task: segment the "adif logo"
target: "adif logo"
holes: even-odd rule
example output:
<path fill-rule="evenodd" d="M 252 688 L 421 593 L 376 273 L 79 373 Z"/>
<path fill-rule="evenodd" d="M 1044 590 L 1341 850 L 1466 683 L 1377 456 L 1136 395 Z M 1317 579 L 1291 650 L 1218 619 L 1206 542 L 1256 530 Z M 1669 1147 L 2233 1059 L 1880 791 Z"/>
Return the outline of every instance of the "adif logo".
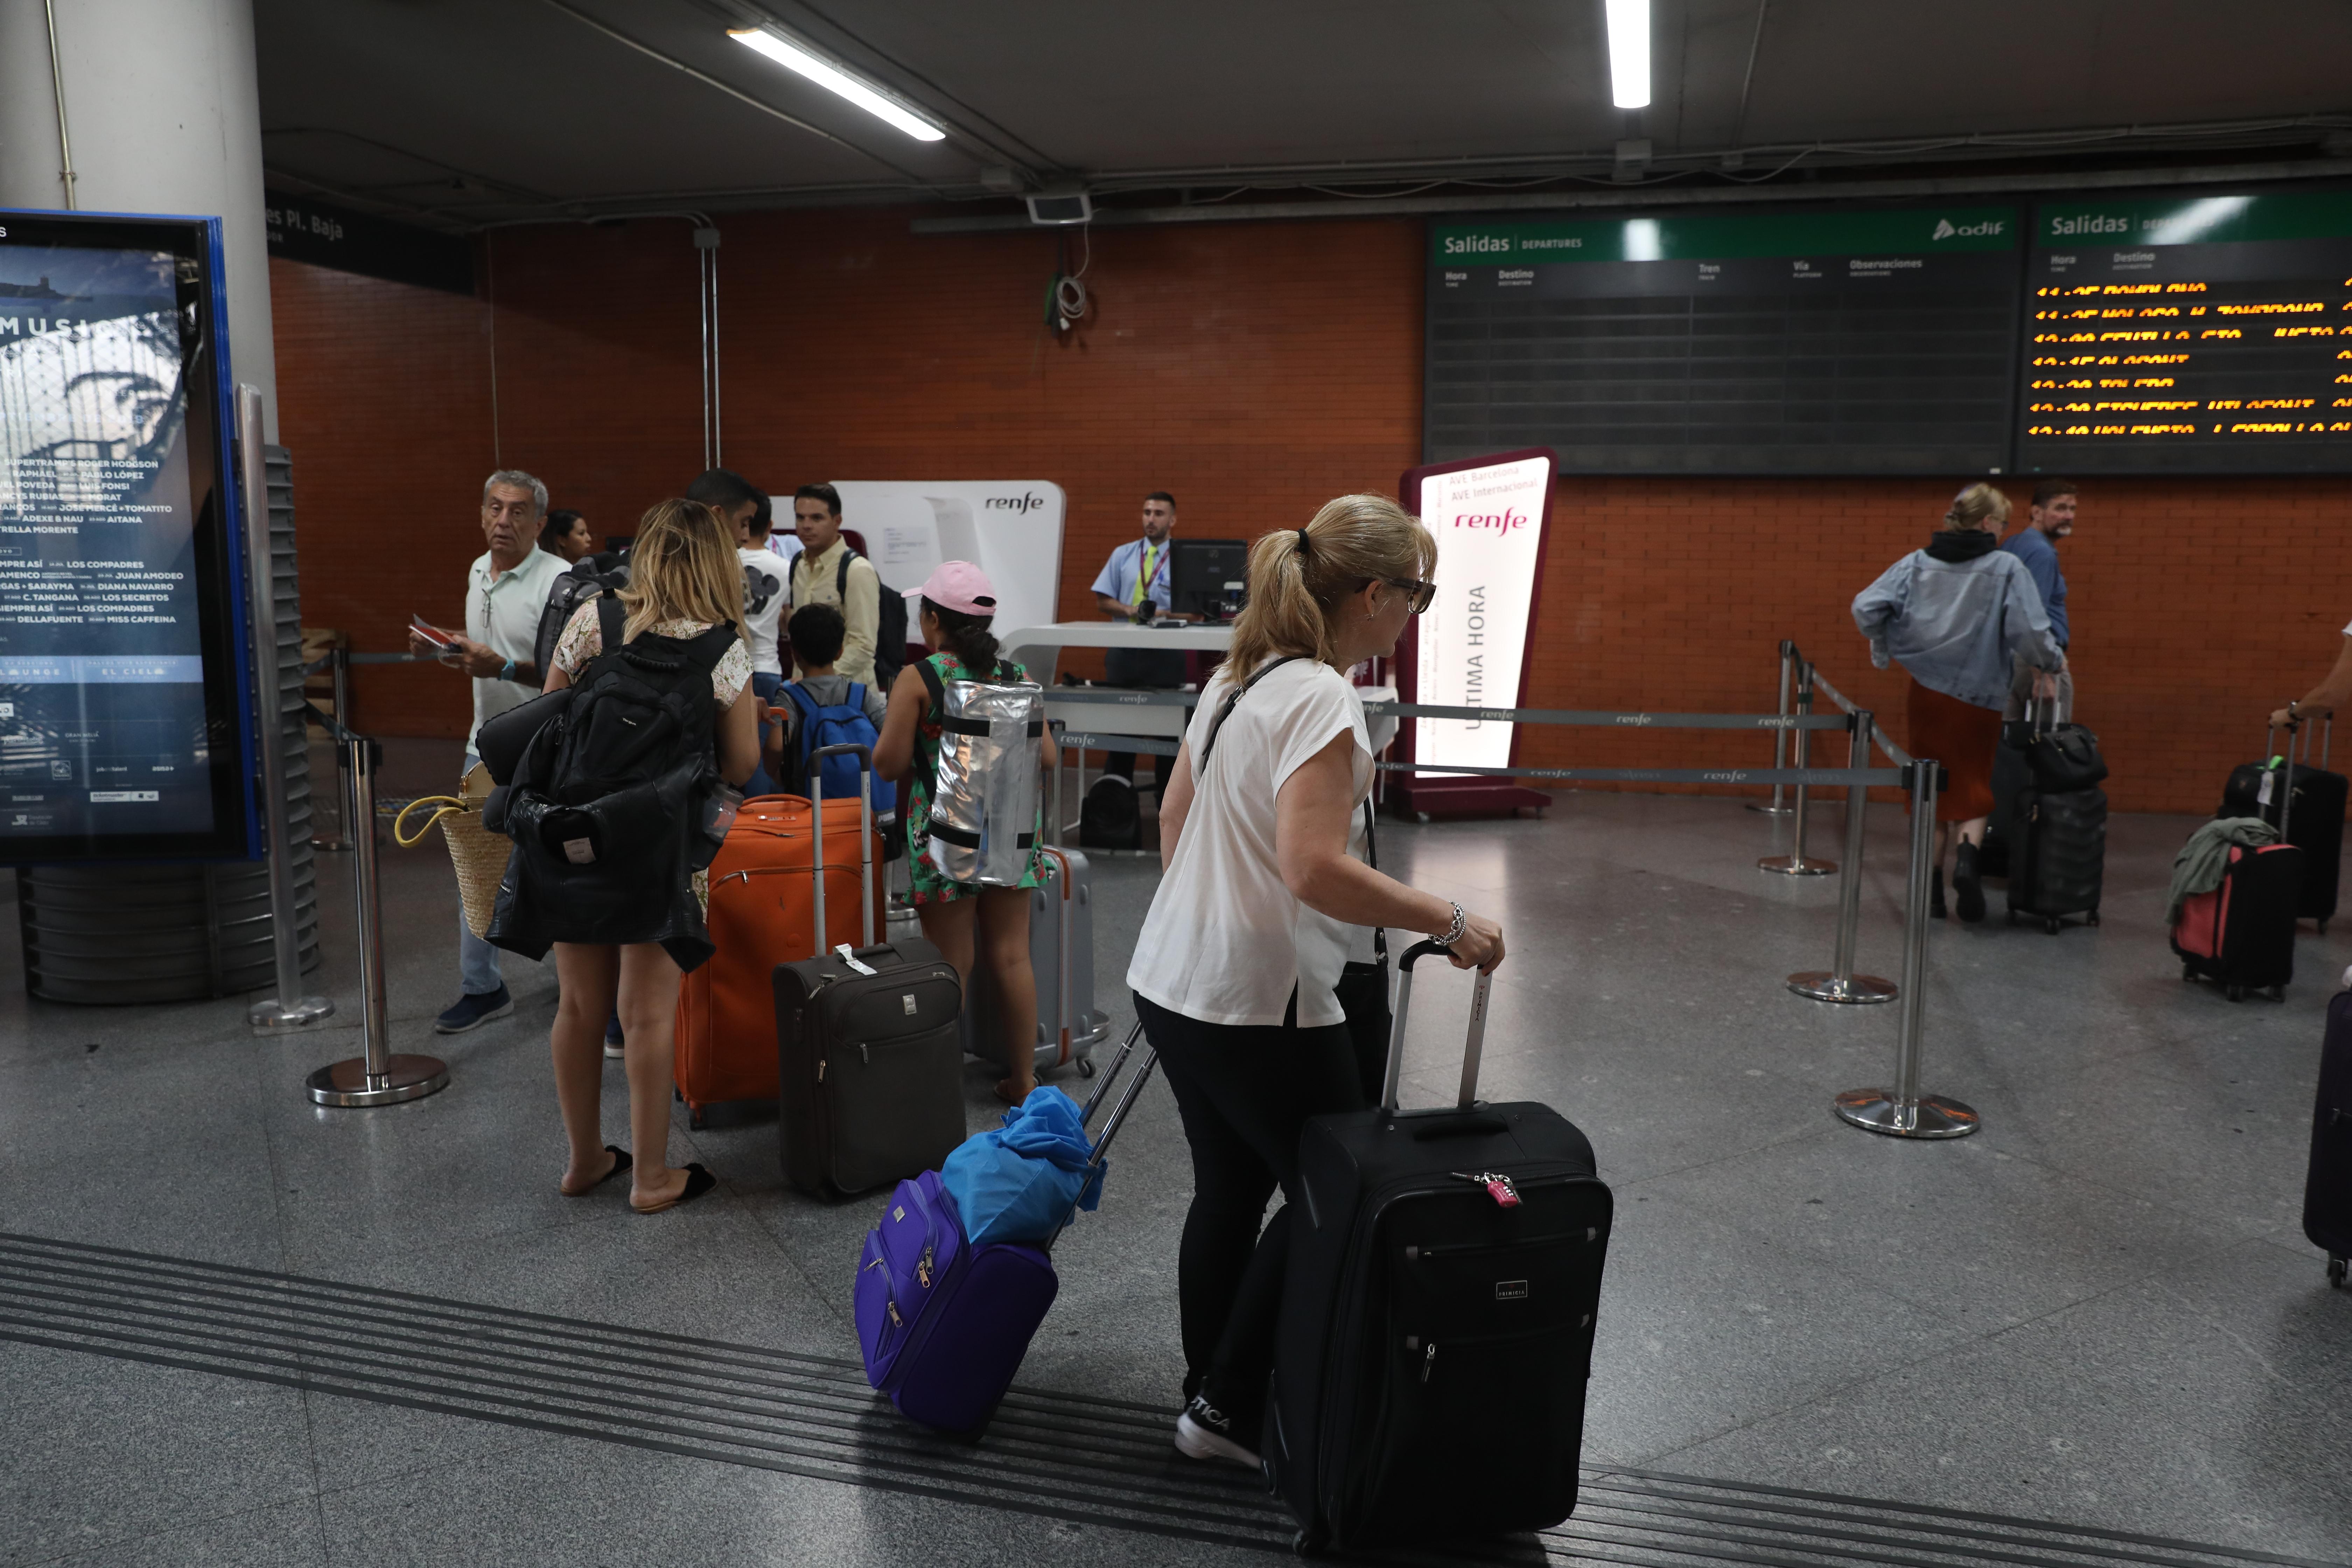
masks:
<path fill-rule="evenodd" d="M 1932 241 L 1940 241 L 1953 237 L 1987 237 L 2002 234 L 2005 229 L 2005 220 L 1987 220 L 1972 225 L 1955 226 L 1947 218 L 1938 218 L 1931 236 Z"/>
<path fill-rule="evenodd" d="M 1045 498 L 1033 492 L 1015 497 L 989 497 L 982 502 L 984 508 L 992 510 L 1010 510 L 1024 514 L 1045 504 Z"/>
<path fill-rule="evenodd" d="M 1491 529 L 1505 534 L 1519 527 L 1526 526 L 1529 521 L 1527 515 L 1507 507 L 1504 512 L 1497 514 L 1456 514 L 1452 524 L 1457 528 Z"/>

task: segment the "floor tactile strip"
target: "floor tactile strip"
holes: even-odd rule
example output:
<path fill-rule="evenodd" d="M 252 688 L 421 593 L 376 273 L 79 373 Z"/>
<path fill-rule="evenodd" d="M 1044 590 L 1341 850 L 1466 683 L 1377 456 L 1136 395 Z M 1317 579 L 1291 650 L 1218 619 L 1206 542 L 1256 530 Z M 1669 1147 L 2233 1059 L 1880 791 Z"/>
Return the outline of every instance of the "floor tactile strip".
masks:
<path fill-rule="evenodd" d="M 1017 1387 L 978 1447 L 912 1429 L 872 1394 L 856 1363 L 0 1232 L 0 1340 L 141 1361 L 919 1496 L 1223 1545 L 1287 1552 L 1294 1530 L 1287 1514 L 1245 1471 L 1181 1460 L 1170 1447 L 1171 1410 Z M 1690 1568 L 1727 1563 L 1765 1568 L 1972 1568 L 1995 1563 L 2019 1568 L 2347 1568 L 2309 1559 L 1993 1516 L 1626 1469 L 1586 1468 L 1577 1514 L 1557 1529 L 1499 1542 L 1383 1555 L 1393 1563 L 1607 1563 L 1627 1568 Z"/>

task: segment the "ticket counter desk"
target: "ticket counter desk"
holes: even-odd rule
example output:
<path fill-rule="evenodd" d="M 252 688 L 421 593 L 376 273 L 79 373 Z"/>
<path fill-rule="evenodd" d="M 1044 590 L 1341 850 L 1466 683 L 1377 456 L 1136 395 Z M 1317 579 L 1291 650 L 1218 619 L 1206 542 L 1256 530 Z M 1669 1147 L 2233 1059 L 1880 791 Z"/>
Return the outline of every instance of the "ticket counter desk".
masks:
<path fill-rule="evenodd" d="M 1182 735 L 1188 707 L 1166 701 L 1125 706 L 1098 700 L 1102 695 L 1121 689 L 1099 685 L 1086 689 L 1093 701 L 1056 700 L 1059 658 L 1063 648 L 1129 648 L 1222 653 L 1230 647 L 1233 633 L 1229 624 L 1156 628 L 1100 619 L 1019 628 L 1001 638 L 1004 656 L 1017 661 L 1046 688 L 1046 720 L 1077 732 L 1174 740 Z M 1391 716 L 1369 719 L 1368 729 L 1375 757 L 1385 752 L 1396 736 L 1399 721 Z M 1366 701 L 1393 701 L 1397 696 L 1392 685 L 1360 687 Z"/>

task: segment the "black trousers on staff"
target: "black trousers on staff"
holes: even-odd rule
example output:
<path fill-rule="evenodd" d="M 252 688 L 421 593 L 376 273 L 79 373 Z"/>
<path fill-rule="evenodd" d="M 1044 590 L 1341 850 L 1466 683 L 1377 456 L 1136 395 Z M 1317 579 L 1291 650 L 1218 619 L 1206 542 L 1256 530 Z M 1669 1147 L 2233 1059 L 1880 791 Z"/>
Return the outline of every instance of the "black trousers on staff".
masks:
<path fill-rule="evenodd" d="M 1301 1130 L 1311 1116 L 1365 1108 L 1357 1067 L 1346 1026 L 1296 1026 L 1296 998 L 1284 1026 L 1225 1026 L 1195 1021 L 1137 995 L 1135 1005 L 1175 1096 L 1192 1159 L 1195 1186 L 1178 1258 L 1180 1317 L 1187 1365 L 1186 1395 L 1201 1393 L 1234 1421 L 1234 1431 L 1244 1442 L 1255 1443 L 1272 1359 L 1285 1274 L 1292 1209 L 1297 1203 L 1297 1153 Z M 1286 1193 L 1286 1205 L 1261 1229 L 1266 1205 L 1277 1185 Z"/>

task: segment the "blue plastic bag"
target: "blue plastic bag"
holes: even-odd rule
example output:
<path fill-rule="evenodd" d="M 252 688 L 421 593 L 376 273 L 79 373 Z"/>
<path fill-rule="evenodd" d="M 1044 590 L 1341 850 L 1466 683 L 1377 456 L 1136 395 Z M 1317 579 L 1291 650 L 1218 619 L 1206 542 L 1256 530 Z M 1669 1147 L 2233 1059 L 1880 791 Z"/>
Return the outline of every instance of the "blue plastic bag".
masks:
<path fill-rule="evenodd" d="M 1003 1127 L 973 1135 L 951 1152 L 941 1167 L 940 1182 L 952 1197 L 969 1241 L 974 1246 L 1009 1242 L 1041 1243 L 1049 1240 L 1076 1204 L 1090 1212 L 1098 1205 L 1102 1170 L 1088 1168 L 1092 1154 L 1079 1106 L 1060 1089 L 1041 1085 L 1021 1105 L 1005 1111 Z"/>

